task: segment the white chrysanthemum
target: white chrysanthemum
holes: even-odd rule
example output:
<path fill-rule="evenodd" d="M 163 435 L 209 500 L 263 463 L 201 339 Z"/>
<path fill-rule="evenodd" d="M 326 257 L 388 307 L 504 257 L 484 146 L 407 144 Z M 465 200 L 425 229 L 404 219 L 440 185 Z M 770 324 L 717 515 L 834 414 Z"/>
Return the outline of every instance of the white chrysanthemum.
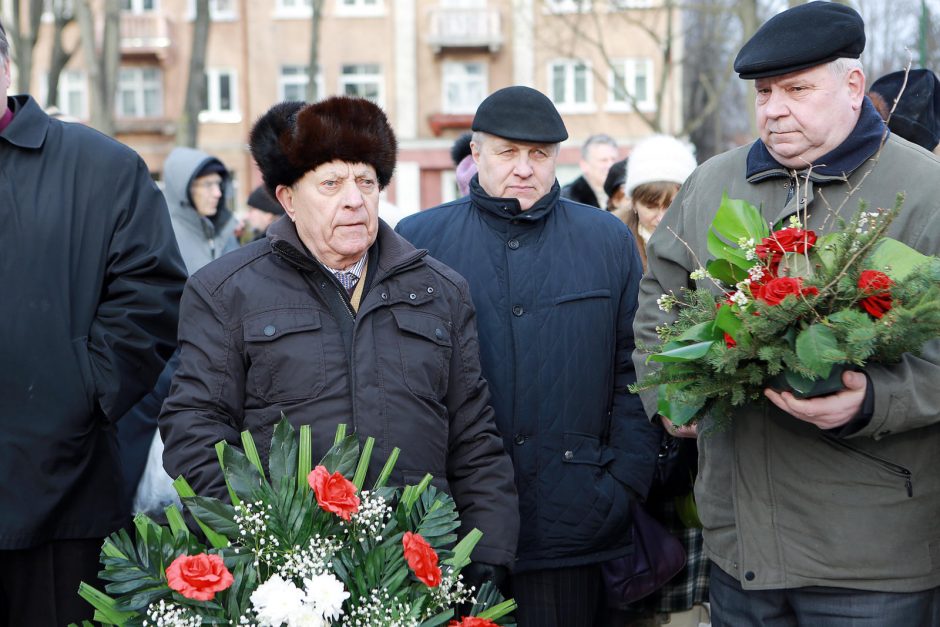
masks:
<path fill-rule="evenodd" d="M 258 620 L 261 627 L 279 627 L 283 624 L 289 622 L 292 616 L 299 614 L 302 610 L 304 597 L 303 592 L 291 582 L 283 580 L 279 575 L 274 575 L 258 587 L 251 595 L 250 599 Z"/>
<path fill-rule="evenodd" d="M 333 620 L 337 618 L 343 613 L 342 606 L 344 601 L 351 595 L 344 587 L 343 583 L 330 573 L 324 573 L 304 580 L 307 605 L 313 605 L 322 617 L 327 620 Z"/>

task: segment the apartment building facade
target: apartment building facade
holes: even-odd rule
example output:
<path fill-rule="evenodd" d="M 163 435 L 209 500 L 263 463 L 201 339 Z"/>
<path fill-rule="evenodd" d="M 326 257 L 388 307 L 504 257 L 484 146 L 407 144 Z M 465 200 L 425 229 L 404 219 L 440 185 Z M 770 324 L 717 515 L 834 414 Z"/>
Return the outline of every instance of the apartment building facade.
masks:
<path fill-rule="evenodd" d="M 645 119 L 656 119 L 660 132 L 677 133 L 681 127 L 681 76 L 676 68 L 664 79 L 665 57 L 681 58 L 681 20 L 678 10 L 664 8 L 660 0 L 323 0 L 320 28 L 319 67 L 310 72 L 311 0 L 210 0 L 210 23 L 206 66 L 207 107 L 200 115 L 199 147 L 223 160 L 235 174 L 238 208 L 260 178 L 247 149 L 247 136 L 254 121 L 277 101 L 303 99 L 308 80 L 316 80 L 318 95 L 348 94 L 371 98 L 386 110 L 400 141 L 399 165 L 386 199 L 410 212 L 456 197 L 450 148 L 455 138 L 470 128 L 473 112 L 485 95 L 510 84 L 526 84 L 545 92 L 556 103 L 570 132 L 558 162 L 561 183 L 576 177 L 581 144 L 591 133 L 605 132 L 618 140 L 625 155 L 633 143 L 654 131 Z M 165 157 L 172 148 L 185 96 L 195 11 L 193 0 L 122 0 L 120 35 L 121 57 L 116 99 L 117 138 L 137 149 L 159 179 Z M 58 92 L 59 109 L 80 121 L 89 119 L 88 75 L 80 49 L 61 76 Z M 48 18 L 34 52 L 33 93 L 45 105 L 44 84 L 49 65 Z M 75 46 L 79 30 L 74 23 L 65 33 L 66 46 Z"/>

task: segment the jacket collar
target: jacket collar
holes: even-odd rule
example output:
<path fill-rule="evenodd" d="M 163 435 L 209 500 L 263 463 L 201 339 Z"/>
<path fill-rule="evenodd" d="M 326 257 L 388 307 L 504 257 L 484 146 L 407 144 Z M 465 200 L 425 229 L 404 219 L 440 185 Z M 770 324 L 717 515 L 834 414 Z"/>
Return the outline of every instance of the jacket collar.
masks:
<path fill-rule="evenodd" d="M 379 219 L 379 227 L 376 240 L 369 250 L 371 267 L 375 259 L 374 253 L 378 255 L 376 281 L 380 280 L 418 261 L 427 254 L 427 250 L 417 249 L 403 238 L 396 234 L 388 224 Z M 269 227 L 266 236 L 274 252 L 293 266 L 304 271 L 318 271 L 328 272 L 323 265 L 308 250 L 299 237 L 295 224 L 285 215 Z"/>
<path fill-rule="evenodd" d="M 887 127 L 867 96 L 863 100 L 861 113 L 854 129 L 845 141 L 833 150 L 818 159 L 819 165 L 814 165 L 808 178 L 815 183 L 841 181 L 877 152 L 888 134 Z M 792 170 L 778 163 L 759 138 L 751 147 L 747 157 L 747 179 L 750 184 L 772 177 L 792 177 Z"/>
<path fill-rule="evenodd" d="M 39 149 L 43 144 L 51 122 L 49 117 L 32 97 L 27 95 L 19 95 L 8 98 L 7 105 L 14 114 L 13 119 L 0 136 L 15 146 L 25 149 Z"/>
<path fill-rule="evenodd" d="M 532 222 L 538 221 L 546 217 L 554 208 L 560 196 L 560 187 L 556 179 L 550 191 L 537 201 L 532 207 L 525 211 L 522 210 L 517 199 L 513 198 L 501 198 L 488 195 L 479 184 L 478 175 L 474 175 L 470 182 L 470 195 L 472 203 L 487 213 L 500 218 Z"/>

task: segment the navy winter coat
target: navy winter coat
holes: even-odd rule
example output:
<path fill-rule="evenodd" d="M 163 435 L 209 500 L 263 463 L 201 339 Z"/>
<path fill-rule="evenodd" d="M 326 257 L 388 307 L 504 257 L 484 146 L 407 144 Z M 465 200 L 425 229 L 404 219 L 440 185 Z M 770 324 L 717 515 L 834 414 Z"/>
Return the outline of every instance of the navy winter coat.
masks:
<path fill-rule="evenodd" d="M 521 528 L 516 571 L 597 563 L 629 551 L 630 501 L 647 492 L 662 430 L 648 421 L 638 398 L 626 390 L 635 379 L 631 356 L 634 346 L 632 326 L 642 268 L 633 239 L 625 225 L 610 214 L 560 198 L 558 184 L 528 211 L 521 212 L 516 200 L 488 197 L 474 176 L 470 196 L 401 220 L 397 230 L 414 244 L 461 273 L 468 280 L 477 312 L 483 372 L 489 383 L 498 426 L 514 464 L 520 501 Z"/>

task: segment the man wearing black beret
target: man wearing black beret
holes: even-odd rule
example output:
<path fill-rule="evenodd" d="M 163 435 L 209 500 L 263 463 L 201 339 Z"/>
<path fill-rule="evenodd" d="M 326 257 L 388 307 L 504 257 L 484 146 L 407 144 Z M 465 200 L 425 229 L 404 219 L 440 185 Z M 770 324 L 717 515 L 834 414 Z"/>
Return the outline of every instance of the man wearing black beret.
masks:
<path fill-rule="evenodd" d="M 561 117 L 548 97 L 529 87 L 513 86 L 494 92 L 481 103 L 473 121 L 472 155 L 480 171 L 471 179 L 469 196 L 407 218 L 398 224 L 400 234 L 466 276 L 478 314 L 483 373 L 490 385 L 498 428 L 513 461 L 520 500 L 521 532 L 510 592 L 519 605 L 517 616 L 520 627 L 587 627 L 604 624 L 604 598 L 600 564 L 630 552 L 631 504 L 647 493 L 662 430 L 647 420 L 638 398 L 626 390 L 635 378 L 630 356 L 634 346 L 632 324 L 642 267 L 633 238 L 626 226 L 611 214 L 562 198 L 554 172 L 560 144 L 568 135 Z"/>
<path fill-rule="evenodd" d="M 699 438 L 700 465 L 695 494 L 707 553 L 712 561 L 710 588 L 713 626 L 806 625 L 940 625 L 940 476 L 936 463 L 940 434 L 940 341 L 927 342 L 920 356 L 906 354 L 898 365 L 871 364 L 843 375 L 843 390 L 827 396 L 800 400 L 788 392 L 764 391 L 769 402 L 744 407 L 730 416 L 730 425 Z M 906 194 L 903 211 L 891 226 L 891 235 L 926 254 L 940 255 L 940 160 L 890 132 L 866 95 L 866 80 L 859 58 L 866 42 L 862 17 L 847 5 L 812 1 L 785 11 L 767 21 L 741 49 L 733 65 L 742 78 L 754 80 L 759 140 L 709 160 L 691 173 L 647 246 L 648 272 L 641 284 L 636 329 L 638 342 L 657 343 L 656 327 L 676 319 L 657 307 L 657 299 L 693 284 L 690 274 L 708 258 L 708 233 L 723 193 L 759 207 L 767 224 L 778 225 L 796 216 L 807 228 L 822 233 L 840 217 L 848 219 L 864 200 L 870 208 L 892 207 L 899 192 Z M 649 416 L 656 417 L 656 393 L 642 395 Z M 642 375 L 645 371 L 647 354 L 638 352 L 633 359 Z M 680 430 L 693 438 L 696 429 Z"/>

